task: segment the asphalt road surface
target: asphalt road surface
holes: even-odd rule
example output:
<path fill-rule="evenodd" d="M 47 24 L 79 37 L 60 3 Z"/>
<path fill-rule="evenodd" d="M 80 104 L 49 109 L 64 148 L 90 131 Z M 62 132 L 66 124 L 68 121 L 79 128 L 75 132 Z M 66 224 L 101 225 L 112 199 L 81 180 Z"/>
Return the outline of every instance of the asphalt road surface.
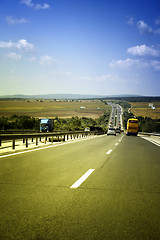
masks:
<path fill-rule="evenodd" d="M 8 156 L 0 158 L 0 240 L 7 240 L 11 239 L 16 240 L 77 240 L 82 239 L 93 240 L 126 240 L 145 240 L 160 239 L 160 147 L 139 137 L 129 136 L 124 136 L 121 134 L 116 136 L 101 136 L 85 140 L 60 145 L 56 147 L 50 147 L 20 154 Z"/>

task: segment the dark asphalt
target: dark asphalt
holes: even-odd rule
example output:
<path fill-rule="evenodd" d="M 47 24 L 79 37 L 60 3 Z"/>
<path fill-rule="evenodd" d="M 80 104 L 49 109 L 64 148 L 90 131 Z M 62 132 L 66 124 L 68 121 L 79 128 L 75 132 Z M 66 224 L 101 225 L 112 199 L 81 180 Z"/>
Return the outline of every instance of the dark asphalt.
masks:
<path fill-rule="evenodd" d="M 109 240 L 126 239 L 144 240 L 160 239 L 160 148 L 157 146 L 139 137 L 124 136 L 121 142 L 119 141 L 123 134 L 115 136 L 104 136 L 46 149 L 42 149 L 38 151 L 25 153 L 0 159 L 0 240 L 7 240 L 11 239 L 18 240 L 50 240 L 91 239 L 98 240 L 105 239 Z M 76 190 L 69 187 L 90 169 L 96 169 Z M 109 155 L 105 153 L 111 149 L 113 150 Z M 119 143 L 116 147 L 115 143 Z"/>

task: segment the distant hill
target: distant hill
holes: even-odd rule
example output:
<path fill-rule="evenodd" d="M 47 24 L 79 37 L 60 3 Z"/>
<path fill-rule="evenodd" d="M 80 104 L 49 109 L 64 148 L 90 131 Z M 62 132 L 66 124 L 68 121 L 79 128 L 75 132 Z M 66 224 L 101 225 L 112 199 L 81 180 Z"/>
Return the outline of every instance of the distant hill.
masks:
<path fill-rule="evenodd" d="M 0 96 L 0 98 L 14 98 L 18 99 L 16 98 L 27 99 L 80 99 L 97 98 L 101 98 L 106 96 L 91 95 L 87 95 L 73 94 L 45 94 L 43 95 L 8 95 Z"/>
<path fill-rule="evenodd" d="M 129 94 L 117 95 L 107 95 L 109 96 L 101 95 L 92 95 L 74 94 L 53 94 L 35 95 L 20 95 L 16 94 L 18 95 L 6 95 L 0 96 L 0 99 L 102 99 L 115 98 L 132 97 L 141 97 L 141 96 Z"/>

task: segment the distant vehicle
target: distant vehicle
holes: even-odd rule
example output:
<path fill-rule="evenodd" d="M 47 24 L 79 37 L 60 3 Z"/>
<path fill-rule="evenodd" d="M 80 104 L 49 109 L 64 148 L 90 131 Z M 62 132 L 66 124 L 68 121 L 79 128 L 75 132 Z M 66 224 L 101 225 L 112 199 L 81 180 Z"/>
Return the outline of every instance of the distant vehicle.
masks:
<path fill-rule="evenodd" d="M 89 130 L 91 131 L 95 131 L 101 133 L 103 132 L 103 129 L 100 127 L 92 126 L 88 126 Z"/>
<path fill-rule="evenodd" d="M 116 133 L 120 133 L 119 134 L 121 133 L 121 128 L 116 128 Z"/>
<path fill-rule="evenodd" d="M 108 132 L 107 130 L 107 135 L 115 135 L 116 137 L 116 131 L 114 127 L 109 127 Z"/>
<path fill-rule="evenodd" d="M 53 131 L 54 123 L 54 119 L 40 119 L 40 132 L 52 132 Z"/>
<path fill-rule="evenodd" d="M 128 119 L 127 124 L 127 130 L 126 135 L 129 135 L 127 136 L 132 135 L 133 135 L 137 136 L 138 132 L 138 128 L 139 124 L 138 119 L 132 118 L 130 119 Z"/>

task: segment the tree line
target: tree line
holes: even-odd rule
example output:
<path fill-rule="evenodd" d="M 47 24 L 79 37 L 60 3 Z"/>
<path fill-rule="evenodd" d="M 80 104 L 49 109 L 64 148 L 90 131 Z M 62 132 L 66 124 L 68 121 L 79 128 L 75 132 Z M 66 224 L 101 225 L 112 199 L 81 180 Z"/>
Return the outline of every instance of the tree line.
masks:
<path fill-rule="evenodd" d="M 0 130 L 39 130 L 39 119 L 35 119 L 35 118 L 28 116 L 18 116 L 14 114 L 10 117 L 1 117 L 0 120 Z"/>
<path fill-rule="evenodd" d="M 106 111 L 103 116 L 101 116 L 97 119 L 88 118 L 84 117 L 80 118 L 78 117 L 66 118 L 64 119 L 56 117 L 54 121 L 54 131 L 68 131 L 83 130 L 87 127 L 97 127 L 102 128 L 105 133 L 107 130 L 107 125 L 109 120 L 110 112 L 111 111 L 107 110 Z M 30 130 L 39 131 L 40 127 L 40 120 L 29 116 L 23 116 L 13 115 L 10 117 L 1 117 L 0 120 L 0 130 Z"/>

